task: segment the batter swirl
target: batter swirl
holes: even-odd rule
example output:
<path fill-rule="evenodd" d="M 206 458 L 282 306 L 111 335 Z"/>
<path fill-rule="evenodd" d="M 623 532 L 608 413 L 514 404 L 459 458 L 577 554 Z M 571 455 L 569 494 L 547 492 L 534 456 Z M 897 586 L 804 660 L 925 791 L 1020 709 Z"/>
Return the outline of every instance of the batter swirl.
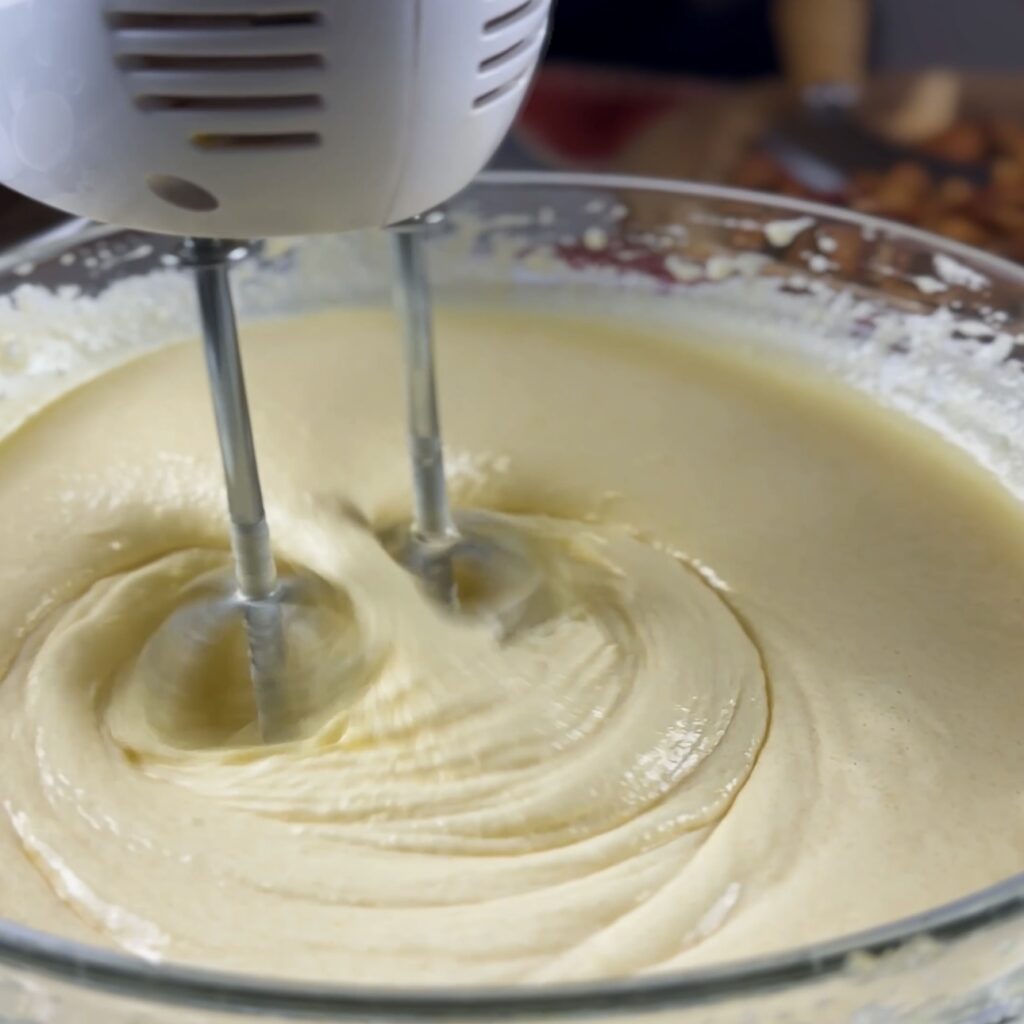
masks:
<path fill-rule="evenodd" d="M 227 567 L 219 481 L 197 350 L 173 347 L 111 372 L 57 401 L 0 445 L 0 478 L 7 490 L 0 532 L 0 635 L 12 636 L 0 689 L 0 914 L 141 956 L 268 973 L 367 982 L 499 982 L 625 974 L 764 951 L 909 913 L 1010 873 L 1024 830 L 1015 679 L 1023 644 L 1007 607 L 1024 596 L 1024 548 L 1016 512 L 975 470 L 905 427 L 718 360 L 551 319 L 451 317 L 443 329 L 452 434 L 497 456 L 456 456 L 454 490 L 477 528 L 525 546 L 543 581 L 511 619 L 472 604 L 457 616 L 431 602 L 378 538 L 407 505 L 395 369 L 383 317 L 351 313 L 315 317 L 302 324 L 251 331 L 251 389 L 279 558 L 316 581 L 317 610 L 303 639 L 319 667 L 297 699 L 296 738 L 267 747 L 257 741 L 246 675 L 218 654 L 164 679 L 167 661 L 156 649 L 163 622 Z M 1004 810 L 1005 838 L 979 845 L 978 786 Z M 942 868 L 918 864 L 913 838 L 925 826 L 950 855 Z M 973 515 L 987 525 L 953 547 L 959 524 Z"/>

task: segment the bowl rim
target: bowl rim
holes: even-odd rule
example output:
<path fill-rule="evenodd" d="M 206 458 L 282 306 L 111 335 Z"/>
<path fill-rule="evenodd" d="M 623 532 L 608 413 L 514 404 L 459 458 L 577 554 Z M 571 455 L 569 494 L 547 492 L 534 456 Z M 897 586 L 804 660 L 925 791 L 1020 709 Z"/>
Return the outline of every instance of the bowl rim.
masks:
<path fill-rule="evenodd" d="M 584 982 L 500 986 L 387 988 L 268 979 L 240 973 L 144 961 L 116 951 L 58 937 L 0 918 L 0 966 L 21 970 L 94 991 L 190 1009 L 214 1009 L 226 1014 L 281 1014 L 285 1019 L 328 1020 L 375 1017 L 410 1020 L 564 1017 L 690 1007 L 766 994 L 839 975 L 854 957 L 880 958 L 916 941 L 951 943 L 982 929 L 1024 917 L 1024 871 L 1000 882 L 924 912 L 869 929 L 767 955 L 640 977 Z M 536 188 L 652 191 L 683 198 L 746 203 L 783 214 L 851 224 L 963 260 L 982 272 L 1024 288 L 1024 266 L 931 233 L 839 207 L 730 187 L 638 176 L 537 171 L 489 171 L 479 176 L 469 188 Z M 131 229 L 73 219 L 0 252 L 0 274 L 7 274 L 22 264 L 50 259 L 68 248 Z"/>

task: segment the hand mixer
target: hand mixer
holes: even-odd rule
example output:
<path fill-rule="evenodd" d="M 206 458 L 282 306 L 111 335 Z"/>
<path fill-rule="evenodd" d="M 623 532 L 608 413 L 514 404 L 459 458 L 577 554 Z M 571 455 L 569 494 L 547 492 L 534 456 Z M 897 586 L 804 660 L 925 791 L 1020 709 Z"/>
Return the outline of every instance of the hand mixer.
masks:
<path fill-rule="evenodd" d="M 421 216 L 454 194 L 476 174 L 503 138 L 517 111 L 543 48 L 552 0 L 18 0 L 0 4 L 0 182 L 33 198 L 87 218 L 188 238 L 182 252 L 194 269 L 201 325 L 226 482 L 237 583 L 232 600 L 246 623 L 250 668 L 263 735 L 273 735 L 285 655 L 282 609 L 288 590 L 277 578 L 263 502 L 227 270 L 237 240 L 404 224 L 395 234 L 397 297 L 405 322 L 410 451 L 413 469 L 417 563 L 434 590 L 449 595 L 452 584 L 446 556 L 456 537 L 447 501 L 434 380 L 429 291 L 417 227 Z"/>

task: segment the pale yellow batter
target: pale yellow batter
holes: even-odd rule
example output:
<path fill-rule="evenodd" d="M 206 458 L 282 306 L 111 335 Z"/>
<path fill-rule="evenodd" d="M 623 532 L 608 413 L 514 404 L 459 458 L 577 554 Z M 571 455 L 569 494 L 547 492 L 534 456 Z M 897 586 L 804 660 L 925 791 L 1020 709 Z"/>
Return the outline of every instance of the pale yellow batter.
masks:
<path fill-rule="evenodd" d="M 0 445 L 0 914 L 45 930 L 151 957 L 272 974 L 391 984 L 572 979 L 652 971 L 757 954 L 870 926 L 962 895 L 1020 870 L 1024 836 L 1024 518 L 992 479 L 921 430 L 836 389 L 615 328 L 536 315 L 449 314 L 440 318 L 443 401 L 457 504 L 490 510 L 484 527 L 527 544 L 546 582 L 514 622 L 478 610 L 456 618 L 429 602 L 373 538 L 409 508 L 394 324 L 384 313 L 337 313 L 247 331 L 247 368 L 272 527 L 281 560 L 319 575 L 331 591 L 309 638 L 325 650 L 298 740 L 271 748 L 252 743 L 251 709 L 237 680 L 203 691 L 215 670 L 163 686 L 150 640 L 196 578 L 227 563 L 221 476 L 198 346 L 172 346 L 110 372 L 51 404 Z"/>

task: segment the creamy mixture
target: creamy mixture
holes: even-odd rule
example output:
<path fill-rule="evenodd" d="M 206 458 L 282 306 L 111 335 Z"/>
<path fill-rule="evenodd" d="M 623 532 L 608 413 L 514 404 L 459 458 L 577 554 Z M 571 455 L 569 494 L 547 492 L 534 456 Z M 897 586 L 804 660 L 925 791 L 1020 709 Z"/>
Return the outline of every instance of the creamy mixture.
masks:
<path fill-rule="evenodd" d="M 511 611 L 478 594 L 458 616 L 431 602 L 377 539 L 406 515 L 409 502 L 393 321 L 383 313 L 351 311 L 248 330 L 247 369 L 272 528 L 281 561 L 320 581 L 299 641 L 311 664 L 288 743 L 258 744 L 249 689 L 228 650 L 168 657 L 166 619 L 228 564 L 221 474 L 198 345 L 167 347 L 107 373 L 53 402 L 0 444 L 0 914 L 40 929 L 148 957 L 270 974 L 383 983 L 538 981 L 629 974 L 745 957 L 866 927 L 958 897 L 1019 870 L 1024 838 L 1024 520 L 997 483 L 930 435 L 831 386 L 615 327 L 528 314 L 445 314 L 438 325 L 453 494 L 475 529 L 522 546 L 543 578 Z"/>

